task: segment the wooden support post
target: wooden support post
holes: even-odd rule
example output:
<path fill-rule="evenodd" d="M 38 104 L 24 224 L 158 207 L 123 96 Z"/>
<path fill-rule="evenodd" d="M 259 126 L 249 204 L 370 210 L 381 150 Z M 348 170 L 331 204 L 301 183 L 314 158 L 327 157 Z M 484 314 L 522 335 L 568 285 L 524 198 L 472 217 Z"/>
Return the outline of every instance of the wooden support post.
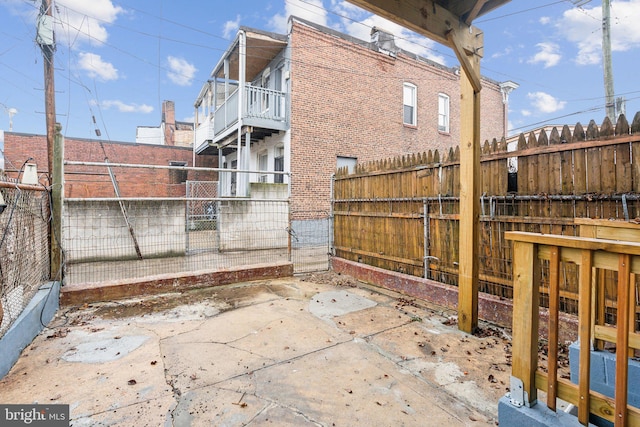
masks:
<path fill-rule="evenodd" d="M 514 262 L 513 271 L 514 282 L 513 309 L 513 349 L 512 376 L 522 381 L 526 400 L 524 403 L 530 406 L 536 403 L 537 397 L 537 389 L 535 383 L 535 376 L 538 358 L 538 330 L 539 308 L 539 286 L 540 264 L 536 252 L 536 244 L 515 241 L 513 245 L 513 258 Z"/>
<path fill-rule="evenodd" d="M 549 327 L 547 367 L 548 373 L 547 405 L 551 410 L 556 411 L 557 383 L 558 344 L 559 296 L 559 281 L 560 271 L 559 266 L 560 262 L 559 248 L 555 246 L 551 248 L 551 257 L 549 265 L 550 274 L 549 275 Z"/>
<path fill-rule="evenodd" d="M 62 260 L 61 236 L 62 230 L 62 210 L 64 194 L 64 138 L 61 133 L 61 125 L 56 123 L 53 153 L 53 160 L 51 172 L 51 197 L 52 203 L 51 222 L 50 227 L 51 231 L 50 236 L 50 279 L 54 281 L 62 281 L 63 277 Z"/>
<path fill-rule="evenodd" d="M 614 425 L 617 427 L 627 427 L 627 398 L 628 376 L 628 356 L 629 334 L 629 324 L 630 306 L 629 302 L 630 294 L 630 274 L 631 262 L 630 255 L 626 254 L 620 254 L 618 268 L 618 285 L 617 290 L 618 294 L 617 315 L 616 327 L 617 331 L 616 344 L 616 363 L 615 386 L 615 414 Z"/>
<path fill-rule="evenodd" d="M 480 63 L 483 47 L 483 34 L 479 29 L 470 25 L 473 18 L 479 15 L 483 8 L 480 2 L 463 17 L 453 14 L 452 10 L 435 2 L 426 3 L 418 0 L 392 2 L 385 0 L 348 0 L 350 2 L 448 46 L 453 49 L 461 65 L 462 72 L 461 82 L 460 183 L 459 275 L 458 320 L 459 329 L 472 334 L 478 327 L 478 251 L 480 179 L 480 98 L 481 84 Z"/>
<path fill-rule="evenodd" d="M 582 249 L 581 256 L 579 286 L 579 327 L 580 354 L 579 359 L 579 389 L 578 418 L 580 423 L 584 425 L 588 424 L 589 417 L 590 393 L 590 359 L 592 347 L 591 332 L 592 267 L 593 265 L 592 252 L 587 249 Z"/>
<path fill-rule="evenodd" d="M 479 265 L 478 258 L 480 194 L 480 91 L 477 86 L 480 78 L 480 57 L 475 54 L 468 55 L 466 52 L 455 49 L 458 57 L 464 58 L 461 76 L 461 130 L 460 159 L 460 221 L 459 244 L 459 282 L 458 319 L 459 329 L 468 333 L 472 333 L 478 328 L 478 277 Z M 455 34 L 449 33 L 450 40 L 455 40 Z"/>

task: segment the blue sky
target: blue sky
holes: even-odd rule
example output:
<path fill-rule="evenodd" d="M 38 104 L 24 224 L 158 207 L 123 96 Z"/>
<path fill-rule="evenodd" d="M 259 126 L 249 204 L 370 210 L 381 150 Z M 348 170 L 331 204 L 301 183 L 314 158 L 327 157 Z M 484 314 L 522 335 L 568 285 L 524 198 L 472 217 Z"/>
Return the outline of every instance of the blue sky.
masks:
<path fill-rule="evenodd" d="M 378 26 L 394 32 L 400 47 L 450 66 L 457 66 L 458 62 L 450 49 L 419 36 L 343 1 L 333 0 L 241 0 L 231 1 L 55 0 L 57 50 L 55 56 L 56 111 L 65 136 L 95 138 L 96 127 L 104 140 L 135 142 L 136 126 L 156 126 L 160 123 L 162 101 L 166 99 L 176 102 L 176 120 L 188 121 L 193 119 L 193 103 L 212 68 L 229 45 L 240 25 L 271 31 L 285 33 L 287 17 L 292 14 L 367 40 L 372 26 Z M 498 81 L 512 80 L 520 85 L 509 97 L 509 123 L 513 133 L 549 124 L 586 124 L 592 118 L 600 125 L 604 117 L 604 88 L 601 55 L 601 1 L 591 1 L 578 8 L 569 0 L 536 2 L 515 0 L 473 22 L 485 32 L 485 47 L 481 68 L 483 75 Z M 13 132 L 45 134 L 45 128 L 42 54 L 35 41 L 35 20 L 41 0 L 0 0 L 0 129 L 9 130 L 10 108 L 18 111 L 12 116 Z M 631 118 L 640 108 L 640 88 L 636 74 L 640 68 L 640 0 L 613 1 L 611 10 L 614 86 L 616 95 L 627 98 L 627 116 Z"/>

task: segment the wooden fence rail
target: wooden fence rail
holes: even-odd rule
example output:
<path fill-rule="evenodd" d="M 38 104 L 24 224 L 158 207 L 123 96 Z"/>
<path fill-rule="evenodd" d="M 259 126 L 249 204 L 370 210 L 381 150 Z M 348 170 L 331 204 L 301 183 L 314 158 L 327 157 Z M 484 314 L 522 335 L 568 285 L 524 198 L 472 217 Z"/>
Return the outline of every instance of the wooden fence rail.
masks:
<path fill-rule="evenodd" d="M 507 298 L 512 298 L 512 243 L 504 238 L 505 232 L 520 231 L 569 236 L 579 235 L 575 218 L 615 219 L 632 222 L 640 216 L 640 111 L 630 125 L 622 115 L 614 127 L 607 117 L 599 128 L 592 120 L 585 129 L 581 124 L 519 135 L 514 141 L 488 141 L 483 144 L 481 157 L 480 282 L 481 291 Z M 383 268 L 429 278 L 457 286 L 458 260 L 460 163 L 458 148 L 443 153 L 431 151 L 361 164 L 350 175 L 345 168 L 336 173 L 333 192 L 334 243 L 337 256 Z M 578 268 L 567 264 L 559 273 L 559 303 L 562 311 L 577 314 L 579 290 L 577 283 Z M 549 272 L 546 266 L 540 276 L 541 304 L 549 305 Z M 615 317 L 615 290 L 606 294 L 606 318 Z M 609 281 L 606 286 L 610 291 L 616 287 Z"/>
<path fill-rule="evenodd" d="M 517 405 L 533 405 L 537 399 L 537 389 L 547 391 L 547 407 L 556 410 L 556 397 L 578 406 L 578 418 L 581 424 L 587 425 L 591 413 L 612 422 L 616 426 L 640 426 L 640 409 L 627 405 L 628 383 L 628 359 L 635 349 L 640 349 L 640 333 L 636 333 L 631 322 L 636 309 L 636 290 L 634 284 L 634 276 L 640 273 L 640 244 L 603 239 L 566 237 L 529 233 L 511 232 L 504 237 L 514 242 L 514 314 L 512 349 L 512 402 Z M 577 385 L 558 378 L 556 369 L 558 357 L 558 305 L 560 285 L 560 268 L 565 262 L 579 266 L 579 340 L 580 352 Z M 612 399 L 591 390 L 590 384 L 591 374 L 590 363 L 593 344 L 596 339 L 615 343 L 615 393 Z M 538 368 L 539 278 L 542 260 L 549 262 L 550 278 L 549 349 L 546 373 Z M 598 270 L 617 271 L 617 316 L 615 327 L 610 326 L 597 328 L 596 314 L 604 300 L 599 293 L 604 288 L 597 284 L 604 276 L 598 274 Z M 596 307 L 592 308 L 592 301 L 596 301 Z"/>

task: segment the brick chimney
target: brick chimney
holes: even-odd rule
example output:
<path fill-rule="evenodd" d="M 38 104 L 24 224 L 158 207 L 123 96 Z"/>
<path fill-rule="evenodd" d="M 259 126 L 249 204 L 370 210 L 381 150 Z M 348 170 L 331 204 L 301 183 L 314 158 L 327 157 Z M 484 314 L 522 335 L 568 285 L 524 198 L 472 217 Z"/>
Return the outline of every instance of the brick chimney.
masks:
<path fill-rule="evenodd" d="M 164 143 L 171 146 L 175 145 L 175 138 L 174 134 L 176 129 L 175 122 L 175 103 L 172 101 L 164 100 L 162 106 L 162 122 L 164 126 Z"/>
<path fill-rule="evenodd" d="M 399 50 L 395 43 L 395 38 L 393 34 L 389 32 L 377 27 L 373 27 L 370 34 L 371 36 L 371 42 L 375 50 L 393 57 L 396 57 Z"/>

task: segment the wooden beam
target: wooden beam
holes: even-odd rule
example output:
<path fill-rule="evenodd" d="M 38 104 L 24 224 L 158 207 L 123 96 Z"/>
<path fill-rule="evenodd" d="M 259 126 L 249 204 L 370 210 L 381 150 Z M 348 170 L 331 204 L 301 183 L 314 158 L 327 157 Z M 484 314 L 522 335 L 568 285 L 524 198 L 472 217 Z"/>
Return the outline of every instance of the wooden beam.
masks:
<path fill-rule="evenodd" d="M 555 235 L 514 231 L 504 233 L 507 240 L 514 240 L 552 246 L 559 246 L 565 248 L 588 249 L 594 251 L 601 251 L 619 253 L 626 253 L 632 255 L 640 255 L 640 243 L 632 242 L 626 242 L 614 240 L 599 239 L 580 237 Z M 617 261 L 616 261 L 616 266 L 607 266 L 616 271 Z"/>
<path fill-rule="evenodd" d="M 487 2 L 489 0 L 479 0 L 477 1 L 476 1 L 472 9 L 469 13 L 464 16 L 464 21 L 467 25 L 471 25 L 472 21 L 477 17 L 481 10 Z"/>
<path fill-rule="evenodd" d="M 460 33 L 453 30 L 447 32 L 447 38 L 450 42 L 463 70 L 466 74 L 470 81 L 474 92 L 479 93 L 482 87 L 479 70 L 477 70 L 471 62 L 471 60 L 466 52 L 460 42 Z"/>
<path fill-rule="evenodd" d="M 482 45 L 482 34 L 480 30 L 464 22 L 461 17 L 457 16 L 445 8 L 437 4 L 433 1 L 417 0 L 391 1 L 385 0 L 347 0 L 351 3 L 438 42 L 442 44 L 453 48 L 447 37 L 447 32 L 453 29 L 460 34 L 459 44 L 465 52 L 477 54 Z"/>
<path fill-rule="evenodd" d="M 460 88 L 461 92 L 460 178 L 459 269 L 458 325 L 460 330 L 471 334 L 478 328 L 478 277 L 479 267 L 478 254 L 479 232 L 480 190 L 480 92 L 474 89 L 473 79 L 464 67 L 461 74 Z M 478 77 L 480 73 L 480 58 L 476 55 L 469 55 L 468 61 L 471 68 L 470 72 Z"/>
<path fill-rule="evenodd" d="M 592 413 L 600 417 L 609 421 L 614 421 L 614 405 L 612 399 L 595 391 L 591 391 L 590 396 L 590 406 Z M 578 386 L 565 379 L 558 379 L 558 397 L 576 406 L 579 404 L 578 391 Z M 632 426 L 636 426 L 640 425 L 640 410 L 630 405 L 627 408 L 628 425 Z M 547 387 L 547 378 L 546 374 L 538 370 L 536 373 L 536 384 L 538 389 L 545 390 Z"/>
<path fill-rule="evenodd" d="M 459 329 L 472 334 L 478 327 L 478 251 L 480 176 L 480 63 L 483 45 L 483 35 L 481 31 L 465 22 L 462 18 L 431 0 L 407 0 L 399 1 L 377 0 L 348 0 L 349 2 L 438 42 L 452 48 L 461 62 L 462 70 L 461 84 L 460 181 L 460 250 L 459 263 L 460 267 L 459 286 L 458 321 Z"/>

